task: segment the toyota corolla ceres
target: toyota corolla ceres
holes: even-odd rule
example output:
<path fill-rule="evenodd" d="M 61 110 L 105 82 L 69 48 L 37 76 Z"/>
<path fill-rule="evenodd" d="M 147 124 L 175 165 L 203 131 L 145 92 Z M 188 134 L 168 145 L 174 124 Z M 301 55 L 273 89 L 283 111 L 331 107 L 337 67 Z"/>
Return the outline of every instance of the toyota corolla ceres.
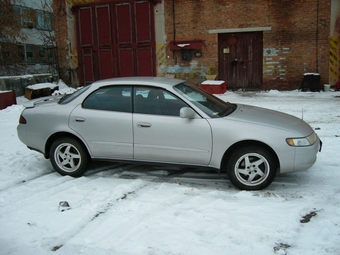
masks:
<path fill-rule="evenodd" d="M 281 173 L 308 169 L 315 163 L 317 153 L 321 148 L 321 142 L 312 128 L 301 119 L 279 112 L 247 105 L 233 104 L 222 100 L 204 91 L 197 86 L 189 84 L 182 80 L 153 77 L 131 77 L 129 78 L 114 78 L 95 82 L 91 85 L 84 87 L 72 94 L 61 97 L 41 98 L 27 102 L 21 115 L 17 129 L 19 138 L 28 148 L 41 152 L 47 159 L 49 158 L 55 170 L 62 175 L 79 176 L 85 172 L 90 160 L 104 160 L 153 163 L 214 168 L 222 172 L 226 172 L 231 182 L 240 189 L 251 190 L 263 189 L 273 181 L 276 174 Z"/>

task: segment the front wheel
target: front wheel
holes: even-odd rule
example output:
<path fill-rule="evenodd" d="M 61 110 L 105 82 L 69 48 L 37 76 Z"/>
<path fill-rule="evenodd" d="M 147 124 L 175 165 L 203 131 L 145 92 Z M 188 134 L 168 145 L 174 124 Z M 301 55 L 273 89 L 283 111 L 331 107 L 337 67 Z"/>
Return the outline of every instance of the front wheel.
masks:
<path fill-rule="evenodd" d="M 66 137 L 67 138 L 61 138 L 57 140 L 52 144 L 50 152 L 50 160 L 52 165 L 56 171 L 62 175 L 69 175 L 75 177 L 80 176 L 86 172 L 89 158 L 86 150 L 82 144 L 75 139 Z"/>
<path fill-rule="evenodd" d="M 269 151 L 264 149 L 260 147 L 252 146 L 238 148 L 232 153 L 227 163 L 227 174 L 231 182 L 237 187 L 244 190 L 258 190 L 263 189 L 270 185 L 274 179 L 277 171 L 277 163 L 273 155 Z"/>

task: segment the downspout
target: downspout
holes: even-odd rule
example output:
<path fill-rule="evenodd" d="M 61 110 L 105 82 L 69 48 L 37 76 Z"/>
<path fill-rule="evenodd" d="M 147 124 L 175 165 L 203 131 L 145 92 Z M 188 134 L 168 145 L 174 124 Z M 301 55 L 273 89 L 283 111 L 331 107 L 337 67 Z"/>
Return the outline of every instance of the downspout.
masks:
<path fill-rule="evenodd" d="M 172 8 L 173 24 L 173 42 L 175 45 L 176 41 L 176 25 L 175 10 L 175 0 L 172 0 Z"/>
<path fill-rule="evenodd" d="M 176 25 L 175 10 L 175 0 L 172 0 L 172 7 L 173 23 L 173 44 L 176 44 Z M 173 59 L 175 59 L 175 65 L 177 65 L 177 58 L 175 57 L 175 53 L 173 50 Z"/>
<path fill-rule="evenodd" d="M 317 4 L 316 17 L 316 73 L 318 73 L 318 56 L 319 52 L 318 47 L 319 47 L 318 40 L 318 32 L 319 20 L 318 16 L 319 18 L 319 0 L 317 0 Z"/>

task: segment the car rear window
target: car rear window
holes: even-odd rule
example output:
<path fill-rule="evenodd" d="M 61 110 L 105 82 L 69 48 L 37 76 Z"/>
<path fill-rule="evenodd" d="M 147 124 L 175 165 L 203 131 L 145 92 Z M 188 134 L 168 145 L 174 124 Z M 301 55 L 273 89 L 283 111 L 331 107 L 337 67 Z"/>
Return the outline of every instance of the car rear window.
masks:
<path fill-rule="evenodd" d="M 121 112 L 132 112 L 132 103 L 131 96 L 132 86 L 106 86 L 101 88 L 100 88 L 89 95 L 82 104 L 83 108 L 98 110 L 116 111 Z"/>
<path fill-rule="evenodd" d="M 60 99 L 58 103 L 61 104 L 66 104 L 70 102 L 86 91 L 88 88 L 89 90 L 90 85 L 83 87 L 71 94 L 67 94 Z"/>

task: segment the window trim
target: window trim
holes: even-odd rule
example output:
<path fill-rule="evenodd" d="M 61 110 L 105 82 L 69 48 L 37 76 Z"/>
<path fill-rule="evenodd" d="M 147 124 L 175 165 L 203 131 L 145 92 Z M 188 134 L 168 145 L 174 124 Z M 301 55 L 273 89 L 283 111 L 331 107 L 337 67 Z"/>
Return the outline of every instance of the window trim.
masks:
<path fill-rule="evenodd" d="M 36 28 L 42 30 L 46 30 L 50 31 L 52 30 L 53 14 L 47 11 L 41 10 L 36 10 Z"/>
<path fill-rule="evenodd" d="M 167 117 L 180 117 L 180 109 L 183 107 L 188 107 L 192 108 L 186 102 L 176 95 L 170 91 L 164 88 L 144 85 L 140 85 L 138 86 L 134 86 L 133 93 L 133 113 L 136 114 L 140 114 L 153 115 Z M 160 90 L 163 94 L 164 95 L 164 99 L 159 99 L 163 101 L 163 105 L 159 107 L 153 107 L 151 100 L 147 98 L 149 95 L 142 100 L 146 100 L 143 111 L 142 110 L 136 111 L 136 106 L 137 88 L 152 89 Z M 167 94 L 175 98 L 177 102 L 180 102 L 177 104 L 183 104 L 178 106 L 181 106 L 179 107 L 172 107 L 175 105 L 167 105 L 167 100 L 171 100 L 170 99 L 166 99 L 166 94 Z M 161 111 L 166 108 L 167 113 Z M 174 108 L 175 112 L 171 112 Z M 162 110 L 158 113 L 157 110 Z"/>
<path fill-rule="evenodd" d="M 132 95 L 132 89 L 133 89 L 131 85 L 125 85 L 121 84 L 123 85 L 109 85 L 101 87 L 100 87 L 94 91 L 93 91 L 83 100 L 82 104 L 82 108 L 84 109 L 102 111 L 118 112 L 125 113 L 132 113 L 133 102 Z M 123 93 L 124 89 L 130 89 L 130 93 L 129 100 L 128 104 L 124 105 L 125 104 L 114 104 L 114 100 L 112 101 L 107 101 L 108 103 L 106 106 L 102 104 L 103 100 L 99 100 L 95 98 L 96 95 L 111 96 L 113 97 L 110 99 L 114 99 L 114 95 L 109 93 L 107 95 L 103 95 L 107 93 L 107 92 L 100 90 L 106 90 L 104 89 L 110 90 L 110 88 L 114 88 L 116 89 L 123 88 L 122 90 L 122 94 L 118 96 L 124 97 Z M 94 107 L 90 107 L 91 105 L 92 104 L 88 101 L 91 100 L 93 96 L 93 105 Z M 113 107 L 123 107 L 121 108 L 125 110 L 118 110 Z M 96 106 L 104 106 L 102 107 L 95 107 Z M 95 104 L 98 103 L 97 105 Z"/>

